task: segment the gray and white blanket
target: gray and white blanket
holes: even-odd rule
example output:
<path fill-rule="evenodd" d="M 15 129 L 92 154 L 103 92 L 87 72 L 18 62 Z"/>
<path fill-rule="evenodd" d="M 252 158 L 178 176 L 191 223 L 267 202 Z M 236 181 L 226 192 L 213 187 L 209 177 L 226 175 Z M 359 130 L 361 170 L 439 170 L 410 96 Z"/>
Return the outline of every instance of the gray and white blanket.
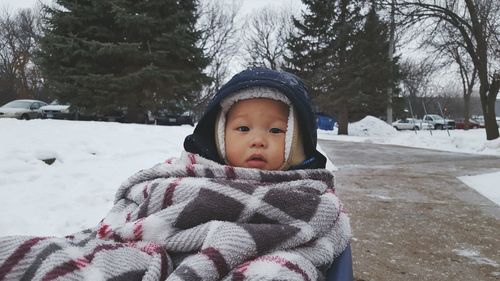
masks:
<path fill-rule="evenodd" d="M 322 273 L 345 248 L 350 240 L 349 219 L 333 189 L 333 174 L 325 169 L 285 171 L 268 171 L 224 166 L 192 154 L 186 153 L 179 159 L 173 159 L 137 173 L 127 180 L 118 190 L 113 208 L 97 227 L 62 238 L 14 236 L 0 238 L 0 280 L 236 280 L 322 280 Z"/>

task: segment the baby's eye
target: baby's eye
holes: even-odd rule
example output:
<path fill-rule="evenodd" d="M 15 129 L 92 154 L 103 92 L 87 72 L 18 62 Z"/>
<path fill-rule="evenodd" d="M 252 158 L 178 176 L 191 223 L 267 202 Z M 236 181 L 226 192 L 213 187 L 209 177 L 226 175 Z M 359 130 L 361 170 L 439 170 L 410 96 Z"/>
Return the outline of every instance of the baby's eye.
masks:
<path fill-rule="evenodd" d="M 249 127 L 245 126 L 239 126 L 241 127 L 237 127 L 236 130 L 242 132 L 246 132 L 250 130 Z"/>
<path fill-rule="evenodd" d="M 279 128 L 272 128 L 268 131 L 273 134 L 277 134 L 284 133 L 285 131 Z"/>

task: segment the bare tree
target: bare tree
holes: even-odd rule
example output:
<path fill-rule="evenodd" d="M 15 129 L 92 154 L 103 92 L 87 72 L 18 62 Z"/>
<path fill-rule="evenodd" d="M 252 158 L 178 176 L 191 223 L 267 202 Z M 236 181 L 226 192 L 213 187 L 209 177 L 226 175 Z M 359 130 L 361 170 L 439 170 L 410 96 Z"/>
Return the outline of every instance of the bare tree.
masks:
<path fill-rule="evenodd" d="M 31 98 L 36 96 L 41 86 L 41 82 L 39 71 L 33 61 L 34 52 L 38 49 L 38 39 L 41 33 L 40 22 L 38 14 L 30 9 L 21 9 L 14 16 L 7 10 L 3 10 L 0 16 L 0 79 L 2 86 L 10 89 L 11 94 L 4 93 L 0 99 L 4 102 L 9 99 L 16 98 Z"/>
<path fill-rule="evenodd" d="M 431 48 L 435 49 L 435 56 L 443 61 L 442 66 L 440 67 L 447 68 L 454 65 L 457 68 L 461 83 L 464 106 L 463 116 L 465 121 L 465 129 L 469 129 L 470 107 L 470 99 L 477 81 L 477 70 L 469 56 L 458 31 L 447 23 L 445 23 L 438 28 L 434 29 L 435 34 L 424 41 L 424 45 L 431 46 Z"/>
<path fill-rule="evenodd" d="M 413 109 L 415 115 L 422 116 L 424 113 L 420 105 L 420 101 L 422 97 L 426 96 L 429 91 L 429 87 L 431 86 L 431 82 L 432 78 L 436 71 L 436 66 L 431 61 L 424 60 L 417 62 L 410 60 L 406 60 L 401 63 L 401 72 L 403 76 L 402 82 L 404 90 L 404 94 L 407 95 Z"/>
<path fill-rule="evenodd" d="M 500 31 L 500 2 L 488 0 L 436 0 L 432 1 L 420 0 L 408 0 L 398 3 L 399 11 L 409 19 L 411 23 L 426 21 L 431 29 L 438 29 L 445 25 L 453 28 L 460 37 L 460 41 L 476 69 L 479 81 L 479 93 L 485 120 L 486 136 L 488 140 L 496 139 L 500 136 L 495 118 L 495 103 L 500 87 L 500 52 L 498 51 Z"/>
<path fill-rule="evenodd" d="M 225 0 L 223 1 L 211 0 L 200 2 L 199 11 L 200 15 L 200 19 L 198 23 L 198 29 L 202 35 L 198 42 L 211 62 L 205 72 L 213 79 L 212 84 L 205 88 L 201 101 L 201 103 L 206 102 L 215 94 L 225 81 L 230 73 L 231 62 L 238 51 L 239 45 L 237 34 L 239 30 L 238 24 L 235 20 L 241 6 L 241 0 Z"/>
<path fill-rule="evenodd" d="M 289 9 L 283 8 L 279 10 L 273 9 L 269 7 L 265 7 L 256 12 L 253 16 L 249 17 L 246 24 L 246 45 L 244 49 L 247 65 L 252 66 L 259 66 L 274 69 L 280 69 L 285 62 L 284 57 L 287 50 L 287 40 L 292 31 L 292 16 Z"/>
<path fill-rule="evenodd" d="M 464 111 L 465 129 L 469 129 L 470 109 L 470 101 L 473 90 L 476 83 L 477 75 L 477 68 L 467 60 L 463 53 L 459 52 L 462 50 L 458 47 L 448 49 L 450 55 L 458 66 L 459 71 L 461 79 L 463 100 L 464 100 Z"/>
<path fill-rule="evenodd" d="M 462 92 L 463 90 L 461 85 L 459 85 L 454 81 L 450 81 L 441 86 L 438 90 L 438 94 L 435 101 L 434 106 L 438 105 L 436 106 L 436 112 L 440 112 L 439 105 L 440 105 L 445 118 L 454 118 L 463 117 L 464 109 L 464 105 Z"/>

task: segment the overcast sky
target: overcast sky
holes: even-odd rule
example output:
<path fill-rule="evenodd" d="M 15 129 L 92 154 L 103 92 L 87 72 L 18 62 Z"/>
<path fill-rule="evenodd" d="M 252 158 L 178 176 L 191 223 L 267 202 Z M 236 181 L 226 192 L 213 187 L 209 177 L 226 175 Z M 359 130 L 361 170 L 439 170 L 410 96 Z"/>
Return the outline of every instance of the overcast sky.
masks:
<path fill-rule="evenodd" d="M 8 8 L 10 12 L 11 11 L 16 10 L 20 8 L 33 8 L 38 1 L 39 3 L 39 0 L 0 0 L 0 8 L 5 9 L 3 8 Z M 51 0 L 42 0 L 44 3 L 49 2 L 51 2 Z"/>
<path fill-rule="evenodd" d="M 244 13 L 248 13 L 255 9 L 256 9 L 270 5 L 273 6 L 280 6 L 285 5 L 290 6 L 290 5 L 294 8 L 301 7 L 301 0 L 242 0 L 243 4 L 241 10 Z M 20 8 L 30 8 L 34 7 L 37 2 L 41 1 L 44 3 L 49 3 L 54 1 L 52 0 L 0 0 L 0 8 L 2 9 L 6 7 L 11 11 L 16 10 Z"/>

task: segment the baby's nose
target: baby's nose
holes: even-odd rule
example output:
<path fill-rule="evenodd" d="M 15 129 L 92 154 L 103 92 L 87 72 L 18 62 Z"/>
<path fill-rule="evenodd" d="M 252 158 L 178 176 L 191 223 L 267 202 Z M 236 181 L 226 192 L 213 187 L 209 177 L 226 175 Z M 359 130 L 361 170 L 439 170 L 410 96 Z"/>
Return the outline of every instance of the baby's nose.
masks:
<path fill-rule="evenodd" d="M 266 146 L 266 142 L 265 137 L 261 136 L 263 135 L 259 133 L 256 133 L 253 137 L 251 141 L 251 147 L 260 148 L 262 148 Z"/>

